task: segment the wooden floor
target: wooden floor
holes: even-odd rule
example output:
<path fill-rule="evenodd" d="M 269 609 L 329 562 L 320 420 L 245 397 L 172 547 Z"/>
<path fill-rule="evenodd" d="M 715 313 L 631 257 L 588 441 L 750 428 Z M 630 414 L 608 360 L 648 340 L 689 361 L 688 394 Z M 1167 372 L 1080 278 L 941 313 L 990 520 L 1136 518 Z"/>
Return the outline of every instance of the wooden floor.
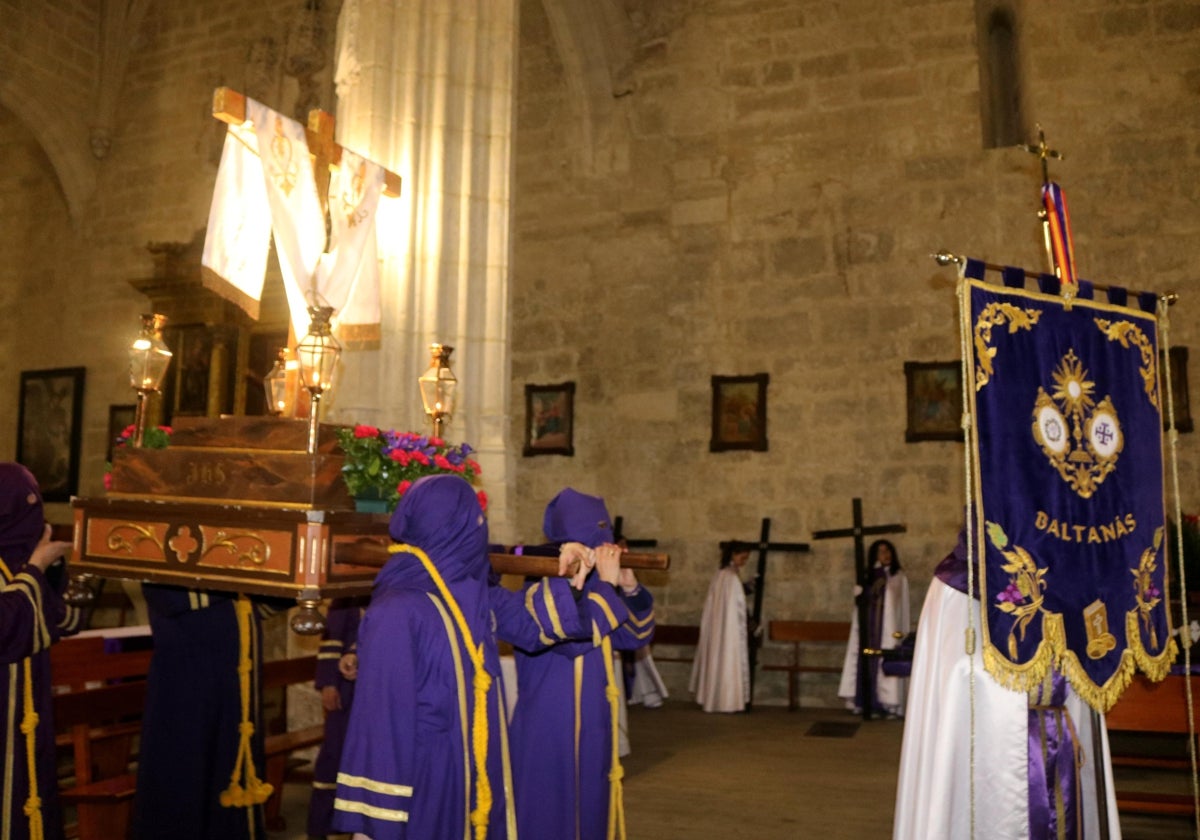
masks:
<path fill-rule="evenodd" d="M 848 713 L 835 710 L 760 708 L 747 715 L 707 715 L 690 703 L 670 701 L 658 710 L 631 707 L 629 720 L 632 754 L 625 758 L 625 805 L 628 840 L 796 840 L 804 837 L 825 840 L 886 840 L 891 832 L 903 722 L 893 720 L 864 723 Z M 1189 818 L 1122 816 L 1124 840 L 1185 840 L 1200 837 Z M 284 808 L 290 830 L 274 837 L 303 840 L 308 789 L 300 785 L 288 785 Z M 852 737 L 831 737 L 850 729 Z M 835 730 L 828 735 L 813 734 L 822 730 Z"/>

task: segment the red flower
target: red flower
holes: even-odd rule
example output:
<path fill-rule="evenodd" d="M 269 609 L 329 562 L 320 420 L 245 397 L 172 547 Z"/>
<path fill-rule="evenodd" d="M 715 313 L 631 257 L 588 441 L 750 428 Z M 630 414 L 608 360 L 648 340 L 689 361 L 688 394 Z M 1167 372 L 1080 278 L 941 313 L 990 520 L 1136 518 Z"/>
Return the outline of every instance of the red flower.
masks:
<path fill-rule="evenodd" d="M 423 466 L 428 466 L 430 462 L 429 457 L 422 452 L 418 450 L 411 454 L 412 459 Z"/>
<path fill-rule="evenodd" d="M 103 477 L 104 489 L 109 492 L 112 488 L 112 472 L 106 472 Z"/>
<path fill-rule="evenodd" d="M 439 454 L 434 456 L 433 461 L 434 465 L 443 470 L 453 470 L 453 466 L 444 455 Z"/>
<path fill-rule="evenodd" d="M 442 447 L 446 445 L 445 441 L 439 437 L 429 437 L 428 440 L 429 444 L 436 447 Z"/>
<path fill-rule="evenodd" d="M 372 426 L 359 424 L 355 426 L 353 431 L 355 438 L 366 438 L 378 436 L 378 429 Z"/>
<path fill-rule="evenodd" d="M 121 432 L 121 437 L 126 438 L 131 438 L 136 431 L 136 427 L 134 424 L 130 424 Z"/>
<path fill-rule="evenodd" d="M 481 468 L 478 462 L 473 459 L 467 459 L 466 464 L 477 476 L 481 474 Z"/>
<path fill-rule="evenodd" d="M 402 466 L 408 466 L 413 456 L 407 451 L 398 449 L 390 451 L 389 456 L 393 461 L 398 463 Z"/>
<path fill-rule="evenodd" d="M 481 491 L 477 491 L 477 498 L 483 511 L 486 512 L 488 505 L 488 497 L 485 491 L 479 490 Z"/>
<path fill-rule="evenodd" d="M 412 486 L 412 481 L 406 479 L 406 480 L 401 481 L 397 487 L 397 491 L 398 495 L 403 496 L 408 489 Z"/>

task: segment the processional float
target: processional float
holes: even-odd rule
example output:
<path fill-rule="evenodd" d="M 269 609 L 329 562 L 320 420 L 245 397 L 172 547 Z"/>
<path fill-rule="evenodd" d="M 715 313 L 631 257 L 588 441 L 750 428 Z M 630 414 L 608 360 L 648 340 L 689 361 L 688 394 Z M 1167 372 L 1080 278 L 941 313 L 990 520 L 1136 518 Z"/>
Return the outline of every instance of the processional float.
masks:
<path fill-rule="evenodd" d="M 131 376 L 139 397 L 133 445 L 114 449 L 109 493 L 103 497 L 74 499 L 74 546 L 72 566 L 83 586 L 73 588 L 76 601 L 88 601 L 87 577 L 98 576 L 295 599 L 300 608 L 291 618 L 292 629 L 305 634 L 321 633 L 325 623 L 317 608 L 323 598 L 369 594 L 377 570 L 388 559 L 387 515 L 358 512 L 342 478 L 345 455 L 338 449 L 337 426 L 320 423 L 320 400 L 331 385 L 340 350 L 329 321 L 336 310 L 362 335 L 378 325 L 378 294 L 363 290 L 363 267 L 374 269 L 373 208 L 381 195 L 399 195 L 400 177 L 334 143 L 332 115 L 312 111 L 307 128 L 225 87 L 214 92 L 213 114 L 230 125 L 217 185 L 227 176 L 237 200 L 215 198 L 205 248 L 205 279 L 256 316 L 269 240 L 273 233 L 296 334 L 308 313 L 308 332 L 295 346 L 301 387 L 309 393 L 308 420 L 282 417 L 177 418 L 168 449 L 142 447 L 147 400 L 158 388 L 172 356 L 161 340 L 162 318 L 148 315 L 142 335 L 131 351 Z M 450 349 L 434 345 L 435 366 L 420 379 L 422 394 L 436 434 L 449 417 L 454 381 L 447 365 Z M 556 558 L 493 553 L 492 566 L 502 573 L 541 576 L 558 574 Z M 625 554 L 621 565 L 634 568 L 665 568 L 669 560 L 662 554 Z M 283 366 L 267 378 L 273 406 L 291 400 Z"/>
<path fill-rule="evenodd" d="M 1170 390 L 1169 309 L 1176 295 L 1101 285 L 1078 277 L 1065 198 L 1048 176 L 1047 159 L 1062 156 L 1047 147 L 1039 127 L 1039 144 L 1022 147 L 1042 158 L 1042 221 L 1051 273 L 1033 272 L 942 252 L 933 255 L 939 264 L 958 266 L 963 381 L 967 512 L 969 595 L 980 600 L 981 619 L 972 617 L 965 642 L 967 654 L 981 653 L 985 669 L 998 683 L 1019 691 L 1032 691 L 1057 670 L 1092 711 L 1094 729 L 1140 671 L 1151 682 L 1163 681 L 1177 658 L 1168 600 L 1168 557 L 1181 558 L 1182 544 L 1167 546 L 1167 498 L 1173 499 L 1175 521 L 1179 521 L 1179 488 L 1165 486 L 1164 417 L 1172 462 L 1176 439 L 1173 398 Z M 1189 669 L 1186 600 L 1183 617 L 1185 667 Z M 987 274 L 999 275 L 1000 284 L 984 281 Z"/>

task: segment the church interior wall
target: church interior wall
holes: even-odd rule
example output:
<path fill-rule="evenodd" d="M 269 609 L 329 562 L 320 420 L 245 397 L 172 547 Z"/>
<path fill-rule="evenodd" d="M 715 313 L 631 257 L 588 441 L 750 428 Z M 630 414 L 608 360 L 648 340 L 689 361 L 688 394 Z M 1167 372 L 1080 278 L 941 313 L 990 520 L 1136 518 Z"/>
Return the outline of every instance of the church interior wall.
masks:
<path fill-rule="evenodd" d="M 959 350 L 954 272 L 928 258 L 939 247 L 1000 263 L 1042 268 L 1037 159 L 1016 150 L 982 148 L 976 6 L 971 0 L 836 4 L 782 0 L 631 0 L 615 5 L 627 16 L 634 47 L 617 95 L 598 124 L 583 122 L 542 0 L 522 0 L 513 222 L 511 444 L 519 454 L 524 421 L 523 385 L 576 381 L 575 456 L 516 458 L 516 539 L 537 539 L 544 504 L 563 485 L 603 495 L 632 536 L 655 537 L 672 558 L 671 572 L 648 575 L 664 623 L 695 623 L 724 538 L 754 539 L 768 515 L 774 539 L 809 542 L 813 530 L 848 526 L 852 497 L 862 498 L 867 523 L 904 522 L 909 531 L 895 538 L 917 609 L 934 566 L 952 545 L 963 502 L 962 445 L 951 442 L 905 443 L 905 361 L 956 360 Z M 321 4 L 326 63 L 303 79 L 286 72 L 303 1 L 273 0 L 253 5 L 202 0 L 151 5 L 132 33 L 111 148 L 102 159 L 90 154 L 87 109 L 99 47 L 82 34 L 63 44 L 45 33 L 95 29 L 92 3 L 20 4 L 0 40 L 1 242 L 10 258 L 0 273 L 7 328 L 0 332 L 0 390 L 16 396 L 22 369 L 87 366 L 81 494 L 101 492 L 108 405 L 133 401 L 124 378 L 124 349 L 147 302 L 126 281 L 150 274 L 149 242 L 189 242 L 206 221 L 223 128 L 209 113 L 212 88 L 226 83 L 288 109 L 314 86 L 331 112 L 332 33 L 339 3 Z M 1097 281 L 1179 291 L 1171 342 L 1197 347 L 1195 250 L 1200 184 L 1200 15 L 1192 3 L 1088 0 L 1070 4 L 1018 4 L 1025 108 L 1067 158 L 1050 166 L 1069 197 L 1080 273 Z M 773 555 L 769 567 L 766 618 L 843 619 L 850 609 L 852 544 L 815 541 L 808 555 Z M 769 373 L 768 452 L 710 452 L 711 376 Z M 1180 435 L 1181 489 L 1186 509 L 1200 505 L 1200 447 L 1196 433 Z M 62 120 L 36 128 L 20 105 L 34 92 L 51 99 Z M 15 455 L 16 399 L 0 403 L 0 458 Z M 779 698 L 783 684 L 763 679 L 764 698 Z M 663 670 L 678 697 L 687 676 Z M 76 186 L 91 177 L 96 185 L 80 202 Z M 828 700 L 834 686 L 817 683 L 816 699 Z"/>

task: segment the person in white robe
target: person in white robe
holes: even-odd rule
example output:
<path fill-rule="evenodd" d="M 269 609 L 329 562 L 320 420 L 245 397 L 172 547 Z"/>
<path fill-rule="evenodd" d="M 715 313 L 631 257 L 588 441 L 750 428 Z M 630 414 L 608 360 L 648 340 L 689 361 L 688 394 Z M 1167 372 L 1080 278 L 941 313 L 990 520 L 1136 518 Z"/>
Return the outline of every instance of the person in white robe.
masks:
<path fill-rule="evenodd" d="M 1028 694 L 1004 688 L 985 671 L 978 640 L 973 654 L 967 654 L 965 641 L 970 609 L 975 611 L 976 639 L 982 618 L 978 602 L 966 595 L 966 539 L 960 534 L 959 546 L 937 569 L 920 615 L 902 747 L 892 840 L 1032 840 L 1058 836 L 1053 798 L 1043 769 L 1030 774 L 1031 709 Z M 1078 796 L 1069 796 L 1071 837 L 1121 840 L 1105 724 L 1068 687 L 1063 705 L 1076 743 Z"/>
<path fill-rule="evenodd" d="M 749 551 L 736 551 L 726 548 L 721 565 L 709 588 L 702 614 L 699 637 L 689 688 L 705 712 L 742 712 L 751 700 L 747 616 L 745 592 L 739 573 L 749 557 Z"/>
<path fill-rule="evenodd" d="M 893 649 L 911 629 L 908 583 L 894 546 L 889 540 L 877 540 L 868 548 L 869 587 L 864 593 L 861 586 L 856 586 L 856 597 L 868 598 L 868 646 L 875 649 Z M 902 717 L 904 713 L 908 678 L 903 676 L 889 676 L 882 672 L 882 657 L 872 657 L 873 670 L 871 685 L 873 692 L 871 712 L 883 716 Z M 838 693 L 848 708 L 857 713 L 862 711 L 858 670 L 860 643 L 857 605 L 852 613 L 851 626 Z"/>

